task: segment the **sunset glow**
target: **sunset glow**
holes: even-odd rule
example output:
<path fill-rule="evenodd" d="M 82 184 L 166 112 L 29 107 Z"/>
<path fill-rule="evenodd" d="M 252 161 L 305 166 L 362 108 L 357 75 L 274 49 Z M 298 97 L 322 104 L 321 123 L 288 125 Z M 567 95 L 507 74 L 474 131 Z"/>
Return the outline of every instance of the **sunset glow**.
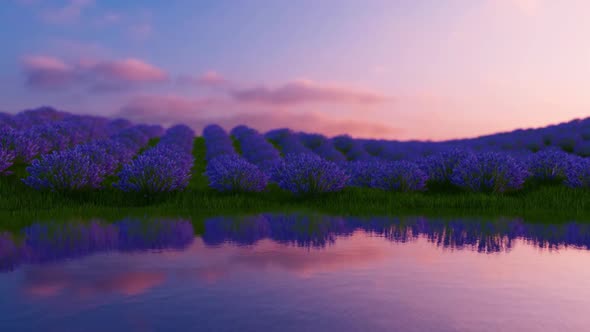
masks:
<path fill-rule="evenodd" d="M 590 4 L 581 0 L 562 2 L 544 0 L 352 1 L 165 1 L 159 2 L 100 0 L 5 0 L 0 11 L 0 41 L 4 46 L 0 56 L 1 110 L 12 113 L 46 104 L 71 112 L 125 117 L 136 121 L 168 125 L 183 121 L 199 132 L 208 123 L 218 123 L 228 129 L 242 123 L 263 131 L 281 127 L 330 135 L 346 133 L 359 137 L 437 140 L 481 135 L 520 128 L 537 127 L 589 116 L 590 99 L 586 90 L 590 84 L 590 21 L 586 19 Z"/>

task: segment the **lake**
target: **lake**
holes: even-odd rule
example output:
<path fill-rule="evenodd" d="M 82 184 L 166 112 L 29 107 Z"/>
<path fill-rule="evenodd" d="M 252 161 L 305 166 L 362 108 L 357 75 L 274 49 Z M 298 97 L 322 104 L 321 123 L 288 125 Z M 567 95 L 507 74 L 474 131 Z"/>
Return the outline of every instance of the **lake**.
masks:
<path fill-rule="evenodd" d="M 179 218 L 139 219 L 127 218 L 112 222 L 97 220 L 33 223 L 16 232 L 0 231 L 0 331 L 165 331 L 520 331 L 588 331 L 590 324 L 590 223 L 533 223 L 514 218 L 350 217 L 271 213 L 243 217 L 217 217 L 196 221 Z"/>

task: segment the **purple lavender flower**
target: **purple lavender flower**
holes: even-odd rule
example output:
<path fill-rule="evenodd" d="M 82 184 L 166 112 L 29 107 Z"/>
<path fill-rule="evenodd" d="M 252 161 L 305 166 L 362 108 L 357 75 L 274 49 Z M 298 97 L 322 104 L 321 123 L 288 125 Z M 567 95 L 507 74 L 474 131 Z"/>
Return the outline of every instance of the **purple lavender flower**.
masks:
<path fill-rule="evenodd" d="M 187 186 L 190 179 L 193 160 L 192 155 L 184 153 L 176 149 L 170 148 L 164 145 L 160 145 L 148 150 L 124 166 L 119 174 L 120 181 L 113 186 L 127 192 L 131 191 L 151 193 L 162 192 L 168 192 L 182 190 Z"/>
<path fill-rule="evenodd" d="M 0 174 L 1 174 L 14 163 L 16 155 L 16 131 L 8 127 L 4 127 L 0 129 Z"/>
<path fill-rule="evenodd" d="M 354 139 L 348 135 L 341 135 L 333 138 L 332 140 L 335 147 L 345 155 L 348 160 L 354 161 L 365 160 L 369 160 L 373 158 L 365 149 L 362 143 Z"/>
<path fill-rule="evenodd" d="M 280 154 L 278 150 L 257 131 L 251 128 L 244 126 L 237 126 L 231 132 L 232 134 L 240 143 L 242 155 L 247 161 L 257 166 L 267 172 L 280 162 Z"/>
<path fill-rule="evenodd" d="M 236 155 L 225 154 L 217 157 L 210 161 L 207 165 L 205 174 L 209 180 L 209 186 L 214 189 L 221 192 L 258 192 L 262 191 L 266 188 L 268 181 L 268 176 L 264 173 L 255 165 L 248 162 L 244 159 Z"/>
<path fill-rule="evenodd" d="M 590 188 L 590 159 L 586 158 L 578 157 L 571 157 L 568 167 L 566 171 L 566 177 L 565 184 L 570 187 L 575 188 Z"/>
<path fill-rule="evenodd" d="M 39 150 L 38 139 L 33 131 L 28 130 L 24 131 L 16 132 L 14 138 L 15 160 L 24 163 L 29 163 L 39 154 Z"/>
<path fill-rule="evenodd" d="M 488 152 L 479 154 L 470 155 L 463 159 L 455 166 L 451 180 L 454 185 L 472 191 L 501 193 L 520 189 L 528 175 L 528 173 L 523 165 L 507 154 L 503 153 Z"/>
<path fill-rule="evenodd" d="M 348 175 L 333 162 L 323 159 L 316 155 L 310 154 L 290 154 L 285 157 L 283 161 L 274 168 L 273 177 L 281 188 L 292 192 L 299 195 L 306 194 L 313 194 L 327 192 L 333 192 L 342 190 L 348 180 Z"/>
<path fill-rule="evenodd" d="M 268 131 L 265 135 L 265 138 L 275 144 L 280 148 L 283 155 L 294 153 L 312 153 L 312 151 L 303 145 L 303 144 L 297 135 L 290 130 L 290 129 L 285 128 Z"/>
<path fill-rule="evenodd" d="M 583 140 L 578 142 L 577 142 L 574 148 L 574 153 L 579 156 L 585 157 L 589 157 L 590 155 L 590 140 Z"/>
<path fill-rule="evenodd" d="M 373 180 L 377 170 L 383 167 L 384 161 L 379 161 L 376 160 L 372 161 L 352 161 L 341 164 L 343 168 L 348 175 L 349 176 L 348 185 L 358 187 L 366 187 L 368 188 L 373 187 Z"/>
<path fill-rule="evenodd" d="M 560 150 L 552 149 L 547 149 L 533 154 L 525 161 L 529 172 L 532 177 L 539 180 L 558 180 L 562 181 L 566 179 L 567 175 L 567 171 L 571 168 L 572 156 Z"/>
<path fill-rule="evenodd" d="M 409 161 L 394 161 L 392 162 L 388 162 L 374 163 L 374 165 L 371 183 L 371 187 L 387 190 L 407 192 L 412 191 L 421 191 L 426 189 L 426 182 L 428 178 L 427 174 L 423 172 L 417 164 Z"/>
<path fill-rule="evenodd" d="M 421 160 L 419 164 L 428 176 L 429 183 L 430 182 L 441 184 L 450 183 L 453 172 L 457 164 L 472 153 L 470 151 L 463 149 L 451 149 L 451 150 L 440 152 L 427 157 Z"/>
<path fill-rule="evenodd" d="M 165 134 L 160 140 L 159 145 L 166 145 L 168 148 L 175 149 L 187 154 L 191 154 L 193 147 L 194 132 L 188 126 L 184 125 L 175 125 L 167 130 Z"/>
<path fill-rule="evenodd" d="M 224 129 L 218 125 L 214 124 L 206 126 L 203 130 L 203 136 L 205 140 L 206 152 L 206 160 L 209 161 L 219 156 L 224 155 L 237 155 L 237 154 L 233 146 L 233 143 L 231 139 Z"/>
<path fill-rule="evenodd" d="M 334 147 L 333 142 L 324 136 L 319 134 L 312 134 L 300 133 L 299 136 L 304 145 L 310 149 L 318 155 L 323 158 L 335 162 L 341 162 L 346 161 L 346 157 L 339 151 Z"/>
<path fill-rule="evenodd" d="M 93 188 L 97 188 L 102 180 L 101 176 L 102 172 L 99 166 L 92 163 L 91 159 L 88 155 L 84 155 L 82 151 L 77 149 L 69 149 L 71 150 L 55 151 L 51 154 L 43 155 L 40 159 L 36 159 L 26 169 L 29 174 L 27 178 L 23 179 L 24 183 L 38 190 L 65 191 L 79 190 Z"/>
<path fill-rule="evenodd" d="M 117 118 L 111 120 L 106 124 L 104 129 L 107 136 L 112 136 L 118 133 L 124 129 L 128 128 L 132 126 L 132 124 L 129 120 L 121 118 Z"/>
<path fill-rule="evenodd" d="M 13 163 L 14 162 L 15 154 L 14 152 L 6 148 L 2 145 L 0 145 L 0 174 L 4 173 Z"/>

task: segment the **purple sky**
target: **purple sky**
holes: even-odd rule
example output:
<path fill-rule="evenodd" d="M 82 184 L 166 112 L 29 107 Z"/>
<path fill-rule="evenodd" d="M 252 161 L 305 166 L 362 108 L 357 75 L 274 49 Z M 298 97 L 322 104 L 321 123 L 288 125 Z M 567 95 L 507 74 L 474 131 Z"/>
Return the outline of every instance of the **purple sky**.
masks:
<path fill-rule="evenodd" d="M 124 116 L 137 121 L 170 124 L 182 121 L 200 130 L 204 124 L 215 122 L 228 128 L 243 123 L 262 130 L 283 127 L 332 135 L 346 133 L 356 136 L 407 139 L 442 139 L 472 136 L 525 127 L 534 127 L 589 116 L 590 97 L 586 90 L 590 85 L 590 20 L 586 19 L 590 3 L 580 0 L 559 1 L 541 0 L 419 0 L 415 1 L 301 0 L 165 1 L 71 0 L 2 0 L 0 41 L 4 46 L 0 55 L 1 110 L 11 112 L 47 104 L 72 112 Z"/>

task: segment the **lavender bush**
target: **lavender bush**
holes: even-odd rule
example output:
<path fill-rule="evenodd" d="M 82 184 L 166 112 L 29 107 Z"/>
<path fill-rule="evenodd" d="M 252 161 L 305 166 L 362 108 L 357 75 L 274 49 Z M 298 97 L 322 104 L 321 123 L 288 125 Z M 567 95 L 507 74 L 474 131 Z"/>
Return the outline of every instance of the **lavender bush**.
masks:
<path fill-rule="evenodd" d="M 299 137 L 303 144 L 314 152 L 321 157 L 327 160 L 335 162 L 341 162 L 346 161 L 346 157 L 339 151 L 335 148 L 332 141 L 326 137 L 322 135 L 318 134 L 312 134 L 300 133 Z"/>
<path fill-rule="evenodd" d="M 524 182 L 528 175 L 528 173 L 522 164 L 507 154 L 491 152 L 470 155 L 460 161 L 455 167 L 451 178 L 451 182 L 458 187 L 477 192 L 488 192 L 501 193 L 521 189 Z"/>
<path fill-rule="evenodd" d="M 224 155 L 237 155 L 237 154 L 233 146 L 233 142 L 229 136 L 222 127 L 214 124 L 206 126 L 203 130 L 203 136 L 205 140 L 206 154 L 205 159 L 209 161 L 219 156 Z"/>
<path fill-rule="evenodd" d="M 568 167 L 566 171 L 565 184 L 570 187 L 575 188 L 590 188 L 590 159 L 578 157 L 579 158 L 572 158 L 569 163 Z"/>
<path fill-rule="evenodd" d="M 177 125 L 168 129 L 156 147 L 147 150 L 129 163 L 125 164 L 119 174 L 119 182 L 112 184 L 118 189 L 129 192 L 136 192 L 151 193 L 176 191 L 185 189 L 191 177 L 191 171 L 194 160 L 192 153 L 193 138 L 194 134 L 192 130 L 188 127 L 183 125 Z"/>
<path fill-rule="evenodd" d="M 175 149 L 171 149 L 165 146 L 157 146 L 148 150 L 124 166 L 119 174 L 119 182 L 114 184 L 115 187 L 126 192 L 142 192 L 147 193 L 168 192 L 182 190 L 187 186 L 190 179 L 193 160 L 192 156 L 181 152 Z"/>
<path fill-rule="evenodd" d="M 281 157 L 279 151 L 257 131 L 251 128 L 244 126 L 239 126 L 232 129 L 231 133 L 240 143 L 242 155 L 247 161 L 257 166 L 264 171 L 268 171 L 274 167 L 280 161 Z"/>
<path fill-rule="evenodd" d="M 266 139 L 272 142 L 278 146 L 281 150 L 282 154 L 285 155 L 292 153 L 312 153 L 312 151 L 303 145 L 298 136 L 293 132 L 290 129 L 284 128 L 269 131 L 265 135 Z"/>
<path fill-rule="evenodd" d="M 214 189 L 221 192 L 258 192 L 262 191 L 266 188 L 268 181 L 268 176 L 264 173 L 255 165 L 236 155 L 225 154 L 211 160 L 207 165 L 205 174 L 209 180 L 209 186 Z"/>
<path fill-rule="evenodd" d="M 57 151 L 44 155 L 40 159 L 36 159 L 26 169 L 29 174 L 27 178 L 23 179 L 24 183 L 38 190 L 64 191 L 79 190 L 93 188 L 97 188 L 101 181 L 101 171 L 98 165 L 93 164 L 89 156 L 85 155 L 78 149 L 70 149 L 72 150 Z"/>
<path fill-rule="evenodd" d="M 344 154 L 348 160 L 355 161 L 368 160 L 372 159 L 371 155 L 366 151 L 363 145 L 360 141 L 354 139 L 348 135 L 341 135 L 335 137 L 332 139 L 334 147 L 336 148 Z"/>
<path fill-rule="evenodd" d="M 427 157 L 421 160 L 419 164 L 428 177 L 428 182 L 434 184 L 442 185 L 450 183 L 454 170 L 458 163 L 471 154 L 470 151 L 463 149 L 451 149 L 451 150 L 440 152 Z"/>
<path fill-rule="evenodd" d="M 281 163 L 274 168 L 273 173 L 273 177 L 280 187 L 293 193 L 298 195 L 307 194 L 314 194 L 328 192 L 333 192 L 342 190 L 348 181 L 348 175 L 333 162 L 323 159 L 317 155 L 309 154 L 288 154 Z"/>
<path fill-rule="evenodd" d="M 426 189 L 426 182 L 428 178 L 427 174 L 421 170 L 419 166 L 415 163 L 407 161 L 395 161 L 389 162 L 375 163 L 376 167 L 373 168 L 371 183 L 371 187 L 376 188 L 393 191 L 400 191 L 404 192 L 415 191 L 421 191 Z"/>
<path fill-rule="evenodd" d="M 566 179 L 568 170 L 572 167 L 572 162 L 574 157 L 560 150 L 552 149 L 547 149 L 533 154 L 526 160 L 526 164 L 531 177 L 538 180 L 547 181 L 562 181 Z"/>

